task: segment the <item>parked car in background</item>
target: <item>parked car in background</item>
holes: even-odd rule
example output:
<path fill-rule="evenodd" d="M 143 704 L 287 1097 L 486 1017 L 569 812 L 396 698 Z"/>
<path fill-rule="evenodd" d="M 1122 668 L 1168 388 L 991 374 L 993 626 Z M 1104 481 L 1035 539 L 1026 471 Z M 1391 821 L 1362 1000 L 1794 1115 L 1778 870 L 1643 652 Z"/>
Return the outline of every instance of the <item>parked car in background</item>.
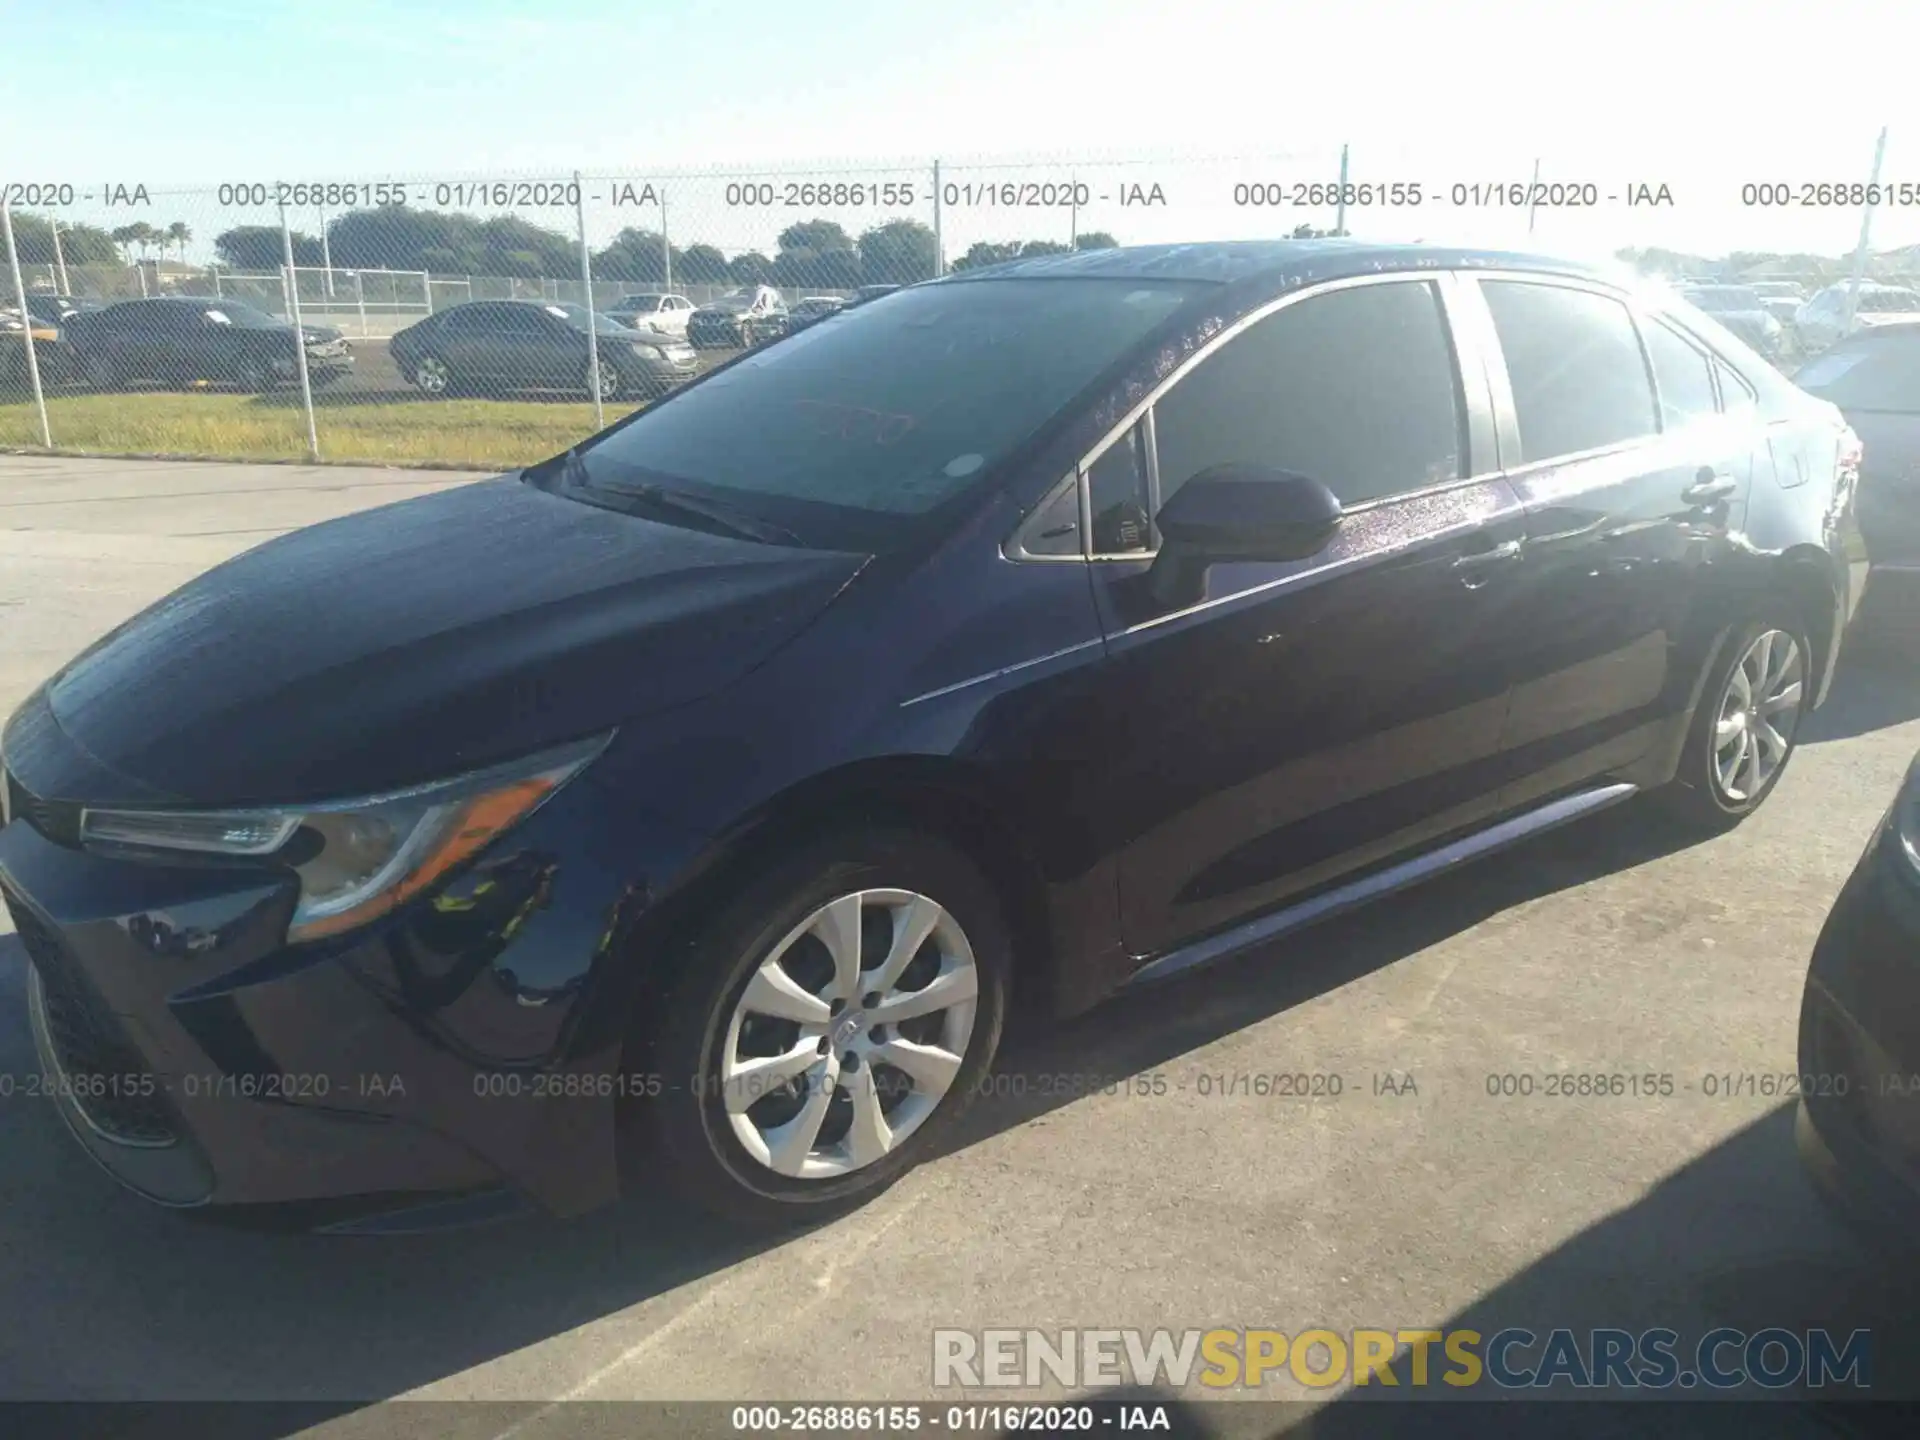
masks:
<path fill-rule="evenodd" d="M 1914 962 L 1920 954 L 1920 760 L 1918 756 L 1835 902 L 1816 942 L 1804 988 L 1799 1027 L 1796 1144 L 1816 1186 L 1882 1257 L 1909 1268 L 1920 1254 L 1920 970 Z"/>
<path fill-rule="evenodd" d="M 1841 282 L 1822 289 L 1795 313 L 1794 327 L 1799 342 L 1809 355 L 1837 342 L 1846 331 L 1890 323 L 1907 323 L 1920 316 L 1920 290 L 1874 282 L 1861 282 L 1854 304 L 1851 326 L 1846 323 L 1846 305 L 1850 282 Z"/>
<path fill-rule="evenodd" d="M 403 378 L 426 394 L 547 390 L 592 394 L 592 352 L 597 348 L 600 394 L 604 400 L 659 396 L 698 372 L 698 359 L 691 347 L 676 337 L 635 330 L 577 304 L 506 300 L 469 302 L 443 310 L 397 333 L 390 342 L 390 353 Z"/>
<path fill-rule="evenodd" d="M 784 332 L 788 317 L 787 306 L 777 290 L 770 286 L 756 285 L 739 288 L 695 310 L 689 319 L 687 337 L 694 346 L 716 348 L 746 348 Z"/>
<path fill-rule="evenodd" d="M 1804 287 L 1798 283 L 1785 281 L 1752 281 L 1748 286 L 1760 299 L 1767 312 L 1790 331 L 1796 313 L 1808 297 Z"/>
<path fill-rule="evenodd" d="M 218 384 L 261 392 L 298 381 L 299 345 L 304 344 L 310 384 L 324 385 L 349 372 L 355 363 L 351 348 L 338 328 L 307 323 L 300 328 L 235 299 L 204 297 L 159 297 L 124 301 L 69 316 L 60 325 L 61 336 L 72 348 L 74 362 L 86 384 L 109 390 L 142 381 L 168 385 Z"/>
<path fill-rule="evenodd" d="M 57 326 L 75 315 L 92 312 L 104 308 L 107 302 L 49 293 L 29 293 L 27 300 L 27 311 L 38 319 Z"/>
<path fill-rule="evenodd" d="M 789 315 L 787 327 L 789 332 L 800 330 L 846 308 L 848 301 L 839 297 L 815 296 L 804 298 L 794 304 Z"/>
<path fill-rule="evenodd" d="M 1792 378 L 1800 388 L 1839 407 L 1864 445 L 1858 509 L 1878 592 L 1890 581 L 1903 589 L 1920 580 L 1920 314 L 1903 324 L 1883 323 L 1855 331 L 1800 368 Z"/>
<path fill-rule="evenodd" d="M 38 1069 L 76 1141 L 129 1187 L 176 1206 L 351 1200 L 364 1227 L 437 1197 L 530 1198 L 562 1215 L 665 1184 L 746 1223 L 788 1225 L 868 1200 L 942 1144 L 991 1066 L 1014 984 L 1063 1013 L 1239 953 L 1636 795 L 1703 831 L 1733 827 L 1766 802 L 1831 679 L 1864 567 L 1850 505 L 1858 446 L 1837 409 L 1795 388 L 1722 326 L 1569 261 L 1433 246 L 1298 240 L 1135 247 L 1015 262 L 915 287 L 698 381 L 539 465 L 287 534 L 214 569 L 90 647 L 31 694 L 1 736 L 13 822 L 0 829 L 0 885 L 21 937 Z M 235 1078 L 186 1104 L 181 1075 Z"/>
<path fill-rule="evenodd" d="M 1759 295 L 1749 286 L 1714 284 L 1690 284 L 1682 288 L 1682 297 L 1690 304 L 1710 315 L 1770 361 L 1779 359 L 1783 353 L 1785 332 L 1782 323 L 1770 313 Z"/>
<path fill-rule="evenodd" d="M 34 363 L 38 365 L 43 385 L 53 383 L 64 377 L 70 368 L 70 358 L 60 342 L 58 327 L 31 314 L 24 316 L 17 307 L 0 307 L 0 386 L 13 393 L 30 385 L 32 372 L 26 351 L 29 331 L 35 348 Z"/>
<path fill-rule="evenodd" d="M 617 322 L 633 329 L 684 338 L 694 307 L 691 301 L 679 294 L 663 293 L 649 293 L 626 296 L 603 312 Z"/>
<path fill-rule="evenodd" d="M 854 305 L 862 304 L 895 292 L 902 288 L 899 284 L 871 284 L 859 287 L 850 303 Z"/>

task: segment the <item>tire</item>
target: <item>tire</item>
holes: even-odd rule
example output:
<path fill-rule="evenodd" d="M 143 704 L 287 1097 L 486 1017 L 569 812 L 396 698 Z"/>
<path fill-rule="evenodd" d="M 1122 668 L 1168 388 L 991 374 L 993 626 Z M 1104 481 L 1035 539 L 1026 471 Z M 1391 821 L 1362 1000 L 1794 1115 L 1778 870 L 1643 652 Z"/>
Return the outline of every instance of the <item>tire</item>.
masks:
<path fill-rule="evenodd" d="M 623 395 L 626 389 L 626 382 L 617 365 L 609 359 L 602 357 L 598 364 L 600 379 L 600 397 L 602 401 L 613 400 Z M 593 371 L 590 365 L 584 379 L 585 394 L 591 399 L 593 393 Z"/>
<path fill-rule="evenodd" d="M 931 835 L 895 829 L 859 828 L 828 834 L 791 852 L 721 907 L 682 954 L 685 962 L 649 1033 L 631 1035 L 628 1047 L 663 1084 L 660 1095 L 642 1102 L 633 1140 L 652 1150 L 647 1167 L 698 1207 L 755 1230 L 810 1223 L 870 1201 L 932 1151 L 965 1111 L 997 1048 L 1007 1002 L 1012 947 L 1000 899 L 991 885 L 959 851 Z M 864 988 L 887 966 L 892 927 L 938 918 L 924 901 L 946 917 L 908 957 L 885 1006 L 941 983 L 954 1002 L 927 1015 L 868 1031 Z M 816 998 L 836 990 L 831 952 L 819 937 L 848 920 L 850 902 L 860 917 L 855 1005 L 830 1011 Z M 782 981 L 815 997 L 814 1027 L 752 1011 L 749 989 L 787 1006 L 790 993 L 766 988 L 765 969 L 779 963 Z M 791 1062 L 770 1078 L 725 1078 L 723 1064 L 770 1054 Z M 810 1109 L 821 1115 L 805 1148 L 787 1147 L 783 1174 L 767 1133 L 799 1139 Z M 891 1145 L 855 1138 L 856 1117 L 877 1113 Z M 913 1061 L 931 1083 L 883 1063 L 887 1054 Z M 970 1007 L 963 976 L 970 967 L 975 984 Z"/>
<path fill-rule="evenodd" d="M 434 352 L 423 353 L 415 362 L 406 379 L 424 394 L 436 398 L 451 394 L 453 387 L 453 377 L 448 363 Z"/>
<path fill-rule="evenodd" d="M 89 389 L 108 391 L 116 389 L 123 383 L 118 362 L 109 352 L 87 352 L 82 359 L 79 367 L 83 381 Z"/>
<path fill-rule="evenodd" d="M 1811 650 L 1802 621 L 1784 606 L 1766 611 L 1736 629 L 1713 663 L 1693 717 L 1675 778 L 1654 794 L 1670 815 L 1687 826 L 1710 833 L 1732 828 L 1760 807 L 1784 773 L 1796 746 L 1812 687 Z M 1770 635 L 1766 676 L 1757 679 L 1760 642 Z M 1764 721 L 1783 746 L 1761 738 L 1754 721 Z M 1784 639 L 1796 647 L 1791 662 L 1782 662 L 1778 646 Z M 1750 709 L 1736 692 L 1742 685 L 1761 702 Z M 1760 761 L 1728 764 L 1758 749 Z M 1738 724 L 1723 732 L 1723 721 L 1737 712 Z M 1746 735 L 1748 749 L 1740 750 L 1740 736 Z"/>

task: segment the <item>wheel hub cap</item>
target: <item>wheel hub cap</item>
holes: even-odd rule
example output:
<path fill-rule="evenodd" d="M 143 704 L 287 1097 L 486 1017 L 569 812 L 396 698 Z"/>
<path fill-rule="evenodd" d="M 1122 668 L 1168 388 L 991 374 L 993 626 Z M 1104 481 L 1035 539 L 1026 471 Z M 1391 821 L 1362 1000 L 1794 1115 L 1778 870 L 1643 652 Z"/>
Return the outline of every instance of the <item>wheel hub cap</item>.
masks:
<path fill-rule="evenodd" d="M 718 1058 L 718 1091 L 733 1133 L 751 1158 L 782 1176 L 824 1180 L 857 1171 L 892 1152 L 930 1117 L 957 1078 L 969 1046 L 977 1010 L 978 974 L 970 943 L 955 918 L 931 898 L 911 891 L 875 888 L 843 896 L 822 906 L 772 948 L 754 971 L 735 1005 Z"/>
<path fill-rule="evenodd" d="M 1713 740 L 1714 778 L 1724 798 L 1742 804 L 1758 794 L 1780 768 L 1790 751 L 1804 695 L 1804 669 L 1800 644 L 1787 633 L 1771 629 L 1755 639 L 1731 672 L 1719 706 Z"/>

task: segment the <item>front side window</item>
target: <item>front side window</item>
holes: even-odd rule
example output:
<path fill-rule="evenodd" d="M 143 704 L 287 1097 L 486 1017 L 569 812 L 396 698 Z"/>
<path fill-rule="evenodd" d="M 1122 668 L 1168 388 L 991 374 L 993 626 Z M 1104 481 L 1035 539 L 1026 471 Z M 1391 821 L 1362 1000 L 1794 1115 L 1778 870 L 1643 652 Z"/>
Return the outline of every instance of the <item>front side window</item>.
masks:
<path fill-rule="evenodd" d="M 1465 464 L 1460 390 L 1449 336 L 1436 287 L 1426 281 L 1391 281 L 1349 287 L 1302 299 L 1261 320 L 1202 362 L 1154 404 L 1156 447 L 1162 503 L 1194 476 L 1218 464 L 1241 463 L 1304 475 L 1328 486 L 1347 506 L 1460 478 Z"/>
<path fill-rule="evenodd" d="M 1537 282 L 1484 280 L 1479 283 L 1492 315 L 1508 374 L 1520 435 L 1522 463 L 1531 463 L 1605 447 L 1655 434 L 1658 426 L 1652 389 L 1631 315 L 1622 301 L 1590 291 Z"/>
<path fill-rule="evenodd" d="M 1714 415 L 1718 409 L 1711 362 L 1707 356 L 1665 324 L 1656 321 L 1643 326 L 1643 332 L 1654 373 L 1663 430 L 1675 429 L 1696 420 Z"/>
<path fill-rule="evenodd" d="M 1211 287 L 1187 282 L 1079 279 L 948 281 L 902 293 L 887 305 L 853 310 L 831 325 L 806 327 L 632 417 L 578 449 L 579 498 L 617 505 L 623 487 L 685 488 L 755 513 L 815 543 L 884 546 L 909 517 L 923 515 L 976 486 L 990 468 L 1043 426 L 1194 296 Z"/>
<path fill-rule="evenodd" d="M 1151 549 L 1150 507 L 1144 429 L 1137 424 L 1101 455 L 1087 471 L 1093 554 L 1105 556 L 1140 553 Z"/>

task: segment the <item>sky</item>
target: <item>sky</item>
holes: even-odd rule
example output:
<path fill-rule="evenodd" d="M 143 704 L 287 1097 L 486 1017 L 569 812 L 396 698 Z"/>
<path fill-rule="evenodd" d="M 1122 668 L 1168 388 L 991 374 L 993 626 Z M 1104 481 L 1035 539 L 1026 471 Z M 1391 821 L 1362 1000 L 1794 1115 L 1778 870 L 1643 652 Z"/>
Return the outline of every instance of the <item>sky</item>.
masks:
<path fill-rule="evenodd" d="M 1068 239 L 1075 231 L 1108 230 L 1124 242 L 1251 237 L 1333 222 L 1331 209 L 1240 203 L 1338 179 L 1345 145 L 1350 180 L 1421 185 L 1421 206 L 1352 205 L 1346 222 L 1354 234 L 1596 253 L 1642 244 L 1720 255 L 1733 248 L 1849 252 L 1862 223 L 1857 206 L 1743 204 L 1744 184 L 1866 181 L 1879 129 L 1892 125 L 1881 180 L 1920 192 L 1920 112 L 1911 103 L 1910 45 L 1863 40 L 1912 34 L 1914 12 L 1889 5 L 1725 3 L 1396 4 L 1351 0 L 1306 9 L 1236 0 L 991 0 L 919 6 L 906 0 L 733 1 L 724 7 L 660 0 L 482 0 L 379 4 L 363 0 L 271 5 L 225 0 L 5 0 L 9 53 L 31 60 L 0 92 L 0 168 L 10 183 L 74 186 L 64 218 L 104 224 L 187 222 L 197 236 L 187 258 L 205 258 L 218 231 L 276 213 L 221 204 L 218 185 L 281 181 L 420 182 L 482 176 L 626 176 L 665 192 L 673 242 L 769 249 L 783 225 L 824 212 L 853 231 L 899 214 L 931 221 L 932 160 L 942 161 L 941 237 L 950 256 L 978 239 Z M 799 180 L 913 184 L 911 205 L 747 205 L 729 183 Z M 1471 187 L 1530 183 L 1537 163 L 1542 182 L 1592 188 L 1590 207 L 1523 206 L 1475 204 Z M 1007 209 L 985 203 L 984 183 L 1086 184 L 1087 205 Z M 597 245 L 625 224 L 659 227 L 658 207 L 614 207 L 612 183 L 588 179 L 587 231 Z M 1876 212 L 1873 247 L 1920 243 L 1920 202 Z M 570 205 L 516 212 L 571 232 Z M 149 193 L 146 207 L 105 205 L 114 186 Z M 293 227 L 316 231 L 320 213 L 296 207 Z M 1636 185 L 1672 204 L 1626 205 Z"/>

